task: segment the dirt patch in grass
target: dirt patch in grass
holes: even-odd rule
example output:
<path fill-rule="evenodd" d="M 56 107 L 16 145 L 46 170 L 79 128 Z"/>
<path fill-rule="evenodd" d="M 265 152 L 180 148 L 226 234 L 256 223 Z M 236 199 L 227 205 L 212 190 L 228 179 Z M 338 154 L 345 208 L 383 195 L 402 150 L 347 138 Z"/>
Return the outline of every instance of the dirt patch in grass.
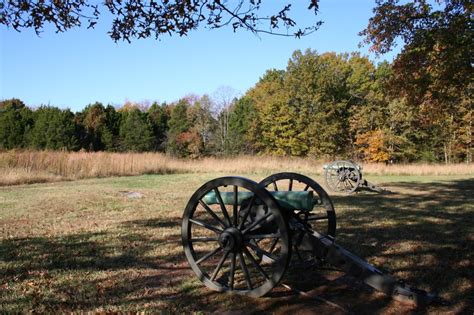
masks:
<path fill-rule="evenodd" d="M 315 266 L 290 268 L 280 286 L 271 291 L 266 297 L 254 299 L 211 292 L 201 284 L 188 266 L 181 247 L 180 224 L 183 209 L 191 194 L 206 180 L 214 178 L 215 174 L 173 175 L 114 178 L 0 188 L 0 312 L 91 312 L 137 311 L 183 313 L 199 312 L 220 314 L 226 312 L 234 314 L 265 313 L 287 314 L 300 313 L 374 313 L 393 314 L 408 313 L 471 314 L 474 310 L 474 238 L 474 216 L 474 179 L 461 179 L 425 182 L 408 178 L 401 182 L 393 182 L 390 177 L 376 179 L 394 193 L 387 195 L 364 193 L 347 196 L 337 194 L 332 197 L 338 216 L 337 241 L 367 260 L 422 289 L 436 290 L 450 305 L 433 305 L 424 310 L 414 310 L 391 300 L 335 270 Z M 119 192 L 132 191 L 142 193 L 144 198 L 130 199 Z"/>

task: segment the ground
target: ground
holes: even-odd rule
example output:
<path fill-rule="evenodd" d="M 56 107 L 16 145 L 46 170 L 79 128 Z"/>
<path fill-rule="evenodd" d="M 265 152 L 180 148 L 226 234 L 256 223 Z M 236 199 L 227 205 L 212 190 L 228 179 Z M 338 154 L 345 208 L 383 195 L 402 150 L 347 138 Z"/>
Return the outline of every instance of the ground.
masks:
<path fill-rule="evenodd" d="M 330 193 L 338 218 L 337 242 L 372 263 L 413 285 L 426 290 L 435 291 L 446 301 L 446 305 L 432 305 L 425 309 L 414 310 L 371 290 L 336 270 L 326 267 L 322 269 L 296 267 L 289 270 L 282 283 L 265 297 L 254 299 L 211 292 L 199 282 L 187 264 L 181 245 L 180 224 L 183 210 L 191 194 L 206 181 L 223 174 L 179 174 L 95 179 L 6 187 L 0 188 L 0 312 L 151 311 L 165 310 L 174 313 L 275 313 L 279 314 L 308 313 L 433 313 L 472 314 L 474 310 L 474 193 L 474 178 L 459 176 L 433 176 L 417 177 L 373 176 L 370 181 L 381 184 L 390 190 L 391 194 L 360 193 L 348 196 Z M 143 193 L 142 198 L 127 198 L 129 191 Z M 257 181 L 266 175 L 243 175 Z M 318 182 L 324 182 L 320 176 L 314 176 Z"/>

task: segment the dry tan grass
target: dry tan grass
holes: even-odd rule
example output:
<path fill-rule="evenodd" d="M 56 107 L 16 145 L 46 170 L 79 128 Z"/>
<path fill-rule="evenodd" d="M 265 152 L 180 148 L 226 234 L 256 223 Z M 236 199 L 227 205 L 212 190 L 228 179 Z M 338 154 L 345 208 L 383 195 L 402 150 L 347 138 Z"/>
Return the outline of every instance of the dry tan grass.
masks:
<path fill-rule="evenodd" d="M 21 184 L 27 184 L 42 183 L 58 181 L 67 179 L 57 175 L 43 171 L 30 171 L 24 168 L 10 168 L 0 167 L 0 186 L 16 185 Z"/>
<path fill-rule="evenodd" d="M 211 157 L 193 160 L 189 159 L 178 159 L 159 153 L 133 153 L 83 152 L 33 151 L 11 151 L 0 153 L 0 185 L 9 185 L 100 177 L 140 175 L 145 174 L 192 173 L 223 173 L 227 174 L 272 173 L 284 171 L 292 171 L 306 174 L 319 175 L 323 172 L 323 162 L 307 158 L 247 156 L 220 158 Z M 403 165 L 363 164 L 364 174 L 379 175 L 474 175 L 474 164 L 409 164 Z"/>
<path fill-rule="evenodd" d="M 406 164 L 396 164 L 390 165 L 380 164 L 363 164 L 363 173 L 375 175 L 410 175 L 414 176 L 437 175 L 474 175 L 474 163 L 442 164 L 430 164 L 426 163 Z"/>

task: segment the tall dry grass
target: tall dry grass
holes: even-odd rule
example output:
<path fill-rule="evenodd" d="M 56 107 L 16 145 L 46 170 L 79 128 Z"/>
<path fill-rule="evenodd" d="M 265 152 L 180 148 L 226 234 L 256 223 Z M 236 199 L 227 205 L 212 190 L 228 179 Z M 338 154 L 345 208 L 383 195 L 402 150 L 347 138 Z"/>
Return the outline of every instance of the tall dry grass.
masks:
<path fill-rule="evenodd" d="M 200 173 L 220 173 L 231 174 L 254 173 L 273 173 L 283 171 L 292 171 L 307 174 L 321 174 L 323 170 L 323 162 L 307 158 L 268 157 L 254 156 L 242 156 L 230 158 L 219 158 L 211 157 L 195 160 L 173 158 L 160 153 L 133 153 L 83 152 L 33 151 L 11 151 L 0 153 L 0 185 L 9 185 L 100 177 L 140 175 L 141 174 Z M 437 164 L 386 165 L 382 164 L 363 164 L 363 174 L 382 175 L 474 175 L 474 164 L 453 164 L 449 165 Z"/>

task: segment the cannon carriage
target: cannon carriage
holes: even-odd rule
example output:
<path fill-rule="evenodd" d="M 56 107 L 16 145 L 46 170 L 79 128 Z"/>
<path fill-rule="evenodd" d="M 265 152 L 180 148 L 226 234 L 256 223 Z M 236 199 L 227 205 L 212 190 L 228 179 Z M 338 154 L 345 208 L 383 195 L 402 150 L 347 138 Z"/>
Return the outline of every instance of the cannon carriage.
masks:
<path fill-rule="evenodd" d="M 369 182 L 363 178 L 362 171 L 362 167 L 353 161 L 339 160 L 324 165 L 324 175 L 327 187 L 336 192 L 341 192 L 349 194 L 362 190 L 367 190 L 380 193 L 386 192 L 386 190 L 381 187 Z"/>
<path fill-rule="evenodd" d="M 198 278 L 210 289 L 221 292 L 227 292 L 255 297 L 263 296 L 277 285 L 284 276 L 294 254 L 300 259 L 306 257 L 333 265 L 376 289 L 385 293 L 400 301 L 418 305 L 430 302 L 435 297 L 424 291 L 412 288 L 385 274 L 367 262 L 335 243 L 336 227 L 336 216 L 333 205 L 328 195 L 321 186 L 311 179 L 303 175 L 294 173 L 280 173 L 269 176 L 259 183 L 240 177 L 225 177 L 217 178 L 206 183 L 193 194 L 184 211 L 182 223 L 182 242 L 185 254 L 192 269 Z"/>

